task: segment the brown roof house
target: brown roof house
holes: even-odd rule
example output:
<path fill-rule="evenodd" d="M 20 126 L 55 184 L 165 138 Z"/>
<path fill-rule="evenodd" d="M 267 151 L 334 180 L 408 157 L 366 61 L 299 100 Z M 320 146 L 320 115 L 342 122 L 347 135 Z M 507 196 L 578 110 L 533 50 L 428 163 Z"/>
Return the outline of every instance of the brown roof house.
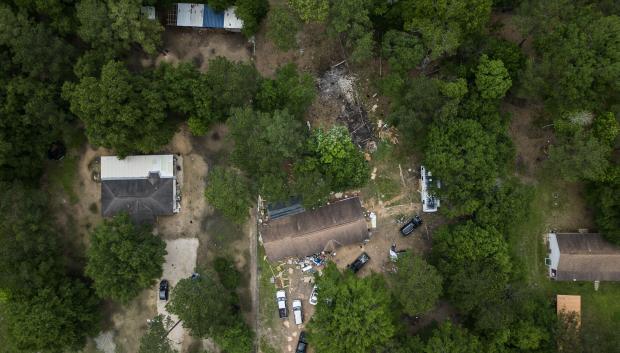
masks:
<path fill-rule="evenodd" d="M 360 243 L 368 238 L 368 230 L 366 221 L 359 198 L 350 198 L 316 209 L 272 220 L 263 224 L 260 233 L 260 237 L 265 249 L 267 257 L 272 261 L 290 257 L 302 257 L 325 251 L 332 251 L 339 246 Z"/>
<path fill-rule="evenodd" d="M 606 241 L 600 234 L 592 233 L 548 233 L 549 257 L 546 261 L 549 267 L 549 276 L 553 279 L 564 281 L 620 281 L 620 248 Z"/>

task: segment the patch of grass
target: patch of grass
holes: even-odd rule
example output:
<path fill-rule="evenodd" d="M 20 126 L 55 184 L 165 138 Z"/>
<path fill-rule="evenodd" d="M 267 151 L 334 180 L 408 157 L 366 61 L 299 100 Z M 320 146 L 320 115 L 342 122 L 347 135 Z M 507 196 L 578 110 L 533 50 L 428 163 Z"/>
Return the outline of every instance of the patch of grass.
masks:
<path fill-rule="evenodd" d="M 80 200 L 74 188 L 74 184 L 78 173 L 78 157 L 67 154 L 65 158 L 59 161 L 52 161 L 48 171 L 48 177 L 52 191 L 61 190 L 68 196 L 70 203 L 75 204 Z"/>
<path fill-rule="evenodd" d="M 204 223 L 205 233 L 213 235 L 212 241 L 218 249 L 226 250 L 229 249 L 233 242 L 240 239 L 244 234 L 243 230 L 237 225 L 224 218 L 220 213 L 216 211 L 205 220 Z"/>
<path fill-rule="evenodd" d="M 261 338 L 260 343 L 260 351 L 263 353 L 277 353 L 277 351 L 274 347 L 269 344 L 265 338 Z"/>
<path fill-rule="evenodd" d="M 265 252 L 263 247 L 259 246 L 258 252 L 259 284 L 259 319 L 262 327 L 268 327 L 275 329 L 276 318 L 278 310 L 275 298 L 276 290 L 275 285 L 271 282 L 271 278 L 273 275 L 271 271 L 269 262 L 265 258 Z"/>

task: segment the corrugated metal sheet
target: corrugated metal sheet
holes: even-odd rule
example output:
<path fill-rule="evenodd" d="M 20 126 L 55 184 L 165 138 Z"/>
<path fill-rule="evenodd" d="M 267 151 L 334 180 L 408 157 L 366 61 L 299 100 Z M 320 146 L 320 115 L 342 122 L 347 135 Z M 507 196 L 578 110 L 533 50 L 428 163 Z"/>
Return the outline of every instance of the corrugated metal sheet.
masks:
<path fill-rule="evenodd" d="M 192 27 L 203 27 L 203 17 L 205 5 L 201 4 L 181 3 L 177 3 L 177 26 Z"/>
<path fill-rule="evenodd" d="M 224 27 L 225 29 L 234 30 L 241 30 L 243 27 L 243 21 L 237 17 L 235 12 L 236 8 L 235 7 L 231 7 L 224 12 Z"/>
<path fill-rule="evenodd" d="M 225 17 L 223 12 L 217 12 L 215 11 L 207 5 L 205 5 L 204 8 L 203 18 L 203 22 L 202 26 L 208 28 L 224 28 L 224 19 Z"/>
<path fill-rule="evenodd" d="M 141 156 L 128 156 L 122 160 L 115 156 L 101 156 L 101 180 L 127 179 L 145 179 L 149 177 L 149 173 L 159 173 L 159 178 L 172 178 L 174 175 L 174 159 L 173 155 L 145 155 Z"/>

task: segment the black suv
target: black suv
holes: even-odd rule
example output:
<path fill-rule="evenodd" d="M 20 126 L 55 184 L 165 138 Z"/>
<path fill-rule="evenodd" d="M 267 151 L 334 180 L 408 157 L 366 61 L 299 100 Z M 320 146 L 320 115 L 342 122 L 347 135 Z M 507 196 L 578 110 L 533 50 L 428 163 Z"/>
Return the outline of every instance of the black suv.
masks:
<path fill-rule="evenodd" d="M 159 299 L 162 300 L 166 301 L 168 300 L 169 290 L 169 285 L 168 280 L 164 279 L 162 279 L 159 286 Z"/>
<path fill-rule="evenodd" d="M 297 343 L 296 353 L 306 353 L 307 347 L 307 342 L 305 338 L 305 333 L 303 330 L 300 334 L 298 344 Z"/>
<path fill-rule="evenodd" d="M 354 262 L 349 265 L 347 267 L 355 273 L 357 273 L 370 259 L 369 255 L 365 252 L 363 252 Z"/>
<path fill-rule="evenodd" d="M 409 235 L 418 227 L 423 223 L 421 218 L 417 215 L 410 220 L 410 221 L 403 225 L 400 229 L 400 231 L 403 236 L 407 236 Z"/>

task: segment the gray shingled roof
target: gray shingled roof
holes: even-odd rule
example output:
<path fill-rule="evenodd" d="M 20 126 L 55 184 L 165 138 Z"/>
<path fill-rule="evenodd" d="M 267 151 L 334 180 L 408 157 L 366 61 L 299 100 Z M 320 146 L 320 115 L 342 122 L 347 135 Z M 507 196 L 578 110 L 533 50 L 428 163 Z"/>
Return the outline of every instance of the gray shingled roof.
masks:
<path fill-rule="evenodd" d="M 101 193 L 102 209 L 102 215 L 105 217 L 110 217 L 122 212 L 127 212 L 135 223 L 153 223 L 158 215 L 173 215 L 174 201 L 174 184 L 175 180 L 171 178 L 158 178 L 146 179 L 112 180 L 106 180 L 102 181 Z"/>
<path fill-rule="evenodd" d="M 289 257 L 303 257 L 326 250 L 331 251 L 335 246 L 359 243 L 368 238 L 368 231 L 366 222 L 360 202 L 358 198 L 350 198 L 313 210 L 269 221 L 262 226 L 261 235 L 267 256 L 271 261 Z"/>
<path fill-rule="evenodd" d="M 599 280 L 602 281 L 620 281 L 620 248 L 606 241 L 601 235 L 593 233 L 586 234 L 576 233 L 560 233 L 556 235 L 558 244 L 560 251 L 560 257 L 556 277 L 557 280 L 566 280 L 589 281 Z"/>

